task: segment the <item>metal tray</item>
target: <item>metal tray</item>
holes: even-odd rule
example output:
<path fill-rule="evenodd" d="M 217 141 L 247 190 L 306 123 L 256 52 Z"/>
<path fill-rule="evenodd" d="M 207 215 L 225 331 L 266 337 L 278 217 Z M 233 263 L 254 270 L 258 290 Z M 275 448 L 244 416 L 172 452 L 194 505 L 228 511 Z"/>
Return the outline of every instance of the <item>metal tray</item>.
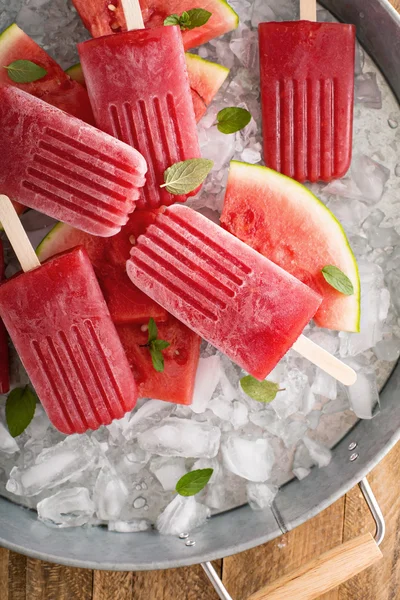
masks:
<path fill-rule="evenodd" d="M 0 498 L 0 545 L 35 558 L 77 567 L 112 570 L 153 570 L 201 563 L 233 554 L 262 544 L 303 523 L 337 500 L 364 477 L 389 451 L 400 438 L 400 364 L 398 364 L 381 393 L 381 413 L 372 421 L 359 421 L 335 448 L 332 462 L 324 469 L 315 470 L 303 481 L 293 480 L 281 489 L 270 513 L 257 513 L 245 506 L 217 515 L 195 536 L 196 546 L 185 546 L 185 541 L 177 538 L 160 536 L 154 531 L 130 535 L 117 534 L 98 527 L 87 529 L 51 529 L 38 521 L 35 513 Z M 325 0 L 323 5 L 340 19 L 356 25 L 359 39 L 370 56 L 374 59 L 389 82 L 398 100 L 400 101 L 400 17 L 386 0 Z"/>

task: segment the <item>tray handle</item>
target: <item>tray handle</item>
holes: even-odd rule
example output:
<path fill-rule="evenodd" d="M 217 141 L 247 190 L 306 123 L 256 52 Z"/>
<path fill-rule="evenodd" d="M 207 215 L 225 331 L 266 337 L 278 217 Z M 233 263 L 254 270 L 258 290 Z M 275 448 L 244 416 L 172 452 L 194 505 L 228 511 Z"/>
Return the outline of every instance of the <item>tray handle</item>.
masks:
<path fill-rule="evenodd" d="M 385 537 L 385 521 L 379 505 L 366 478 L 358 483 L 376 524 L 376 530 L 375 539 L 368 533 L 347 542 L 327 552 L 291 573 L 253 593 L 247 600 L 315 600 L 323 594 L 332 590 L 375 563 L 383 557 L 379 547 Z M 210 562 L 206 562 L 201 565 L 221 600 L 233 600 Z"/>
<path fill-rule="evenodd" d="M 247 600 L 315 600 L 325 593 L 330 591 L 380 560 L 383 555 L 371 534 L 368 533 L 351 540 L 329 551 L 269 585 L 251 595 Z"/>

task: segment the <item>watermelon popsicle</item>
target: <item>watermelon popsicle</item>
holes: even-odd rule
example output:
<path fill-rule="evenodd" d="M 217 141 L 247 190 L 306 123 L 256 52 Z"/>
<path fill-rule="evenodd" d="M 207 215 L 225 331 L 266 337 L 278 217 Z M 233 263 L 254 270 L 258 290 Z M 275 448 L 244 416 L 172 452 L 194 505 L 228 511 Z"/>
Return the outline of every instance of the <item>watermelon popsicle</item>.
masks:
<path fill-rule="evenodd" d="M 79 246 L 55 257 L 41 266 L 22 227 L 9 199 L 5 196 L 0 196 L 0 219 L 25 272 L 10 279 L 0 286 L 0 316 L 3 320 L 41 402 L 54 426 L 65 434 L 79 433 L 108 424 L 114 419 L 119 419 L 134 407 L 137 396 L 136 385 L 125 354 L 100 289 L 86 250 Z"/>
<path fill-rule="evenodd" d="M 165 170 L 174 163 L 200 157 L 196 123 L 181 33 L 178 26 L 166 26 L 147 30 L 139 29 L 87 41 L 78 45 L 81 62 L 97 126 L 104 131 L 129 144 L 141 152 L 148 163 L 147 179 L 138 202 L 138 208 L 153 208 L 187 200 L 185 195 L 172 195 L 163 187 Z"/>
<path fill-rule="evenodd" d="M 7 333 L 3 323 L 0 318 L 0 395 L 8 392 L 10 387 L 9 372 L 9 365 L 8 346 Z M 3 246 L 0 239 L 0 284 L 3 280 L 5 275 L 4 262 Z"/>
<path fill-rule="evenodd" d="M 135 150 L 110 136 L 25 92 L 11 86 L 0 88 L 0 142 L 3 150 L 0 154 L 0 190 L 12 199 L 89 233 L 104 237 L 115 235 L 128 220 L 130 213 L 134 210 L 139 194 L 139 189 L 145 182 L 146 164 L 144 158 Z"/>
<path fill-rule="evenodd" d="M 133 283 L 189 327 L 220 350 L 249 373 L 260 380 L 266 377 L 291 347 L 347 385 L 354 383 L 356 373 L 346 365 L 300 334 L 317 311 L 322 299 L 318 294 L 276 265 L 202 215 L 186 207 L 176 205 L 165 210 L 138 240 L 127 263 L 127 272 Z"/>
<path fill-rule="evenodd" d="M 344 176 L 350 166 L 352 150 L 355 45 L 355 28 L 351 25 L 335 23 L 316 23 L 316 10 L 311 9 L 307 16 L 314 21 L 280 22 L 260 23 L 259 28 L 259 39 L 264 158 L 267 166 L 299 181 L 327 181 Z"/>

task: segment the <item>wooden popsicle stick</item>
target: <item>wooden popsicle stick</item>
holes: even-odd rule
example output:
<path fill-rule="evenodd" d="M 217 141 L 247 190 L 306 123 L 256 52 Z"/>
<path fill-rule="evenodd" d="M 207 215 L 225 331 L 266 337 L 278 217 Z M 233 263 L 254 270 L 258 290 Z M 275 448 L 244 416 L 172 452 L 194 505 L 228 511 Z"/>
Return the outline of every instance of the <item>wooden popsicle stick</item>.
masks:
<path fill-rule="evenodd" d="M 0 195 L 0 221 L 15 252 L 24 272 L 30 271 L 42 266 L 35 252 L 25 231 L 10 199 L 4 195 Z"/>
<path fill-rule="evenodd" d="M 351 540 L 323 554 L 318 558 L 299 568 L 271 584 L 252 594 L 247 600 L 315 600 L 324 594 L 334 589 L 354 576 L 369 567 L 382 558 L 382 554 L 372 535 L 368 533 Z"/>
<path fill-rule="evenodd" d="M 317 13 L 316 0 L 300 0 L 300 20 L 317 21 Z"/>
<path fill-rule="evenodd" d="M 127 30 L 143 29 L 145 28 L 144 24 L 140 5 L 138 0 L 122 0 L 122 5 L 127 25 Z"/>
<path fill-rule="evenodd" d="M 302 334 L 292 347 L 293 349 L 314 364 L 342 383 L 347 386 L 353 385 L 357 379 L 357 374 L 350 366 L 344 363 Z"/>

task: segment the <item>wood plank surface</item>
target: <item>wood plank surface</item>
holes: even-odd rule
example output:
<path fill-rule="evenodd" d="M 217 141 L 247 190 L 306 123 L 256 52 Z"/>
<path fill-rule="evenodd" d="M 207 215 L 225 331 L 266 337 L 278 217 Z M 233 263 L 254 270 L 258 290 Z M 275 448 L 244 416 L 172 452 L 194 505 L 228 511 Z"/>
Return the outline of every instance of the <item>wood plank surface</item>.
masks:
<path fill-rule="evenodd" d="M 217 595 L 212 588 L 200 566 L 172 570 L 137 573 L 115 573 L 68 568 L 27 558 L 0 548 L 0 600 L 217 600 Z M 214 565 L 234 600 L 244 600 L 252 593 L 267 583 L 271 582 L 338 544 L 368 531 L 374 534 L 374 521 L 357 486 L 341 499 L 310 521 L 293 531 L 265 545 L 218 562 Z M 369 480 L 385 516 L 387 529 L 386 536 L 381 548 L 384 556 L 382 561 L 335 590 L 320 597 L 320 600 L 399 600 L 400 594 L 400 444 L 392 451 L 370 475 Z M 400 11 L 400 0 L 390 0 L 393 6 Z"/>

